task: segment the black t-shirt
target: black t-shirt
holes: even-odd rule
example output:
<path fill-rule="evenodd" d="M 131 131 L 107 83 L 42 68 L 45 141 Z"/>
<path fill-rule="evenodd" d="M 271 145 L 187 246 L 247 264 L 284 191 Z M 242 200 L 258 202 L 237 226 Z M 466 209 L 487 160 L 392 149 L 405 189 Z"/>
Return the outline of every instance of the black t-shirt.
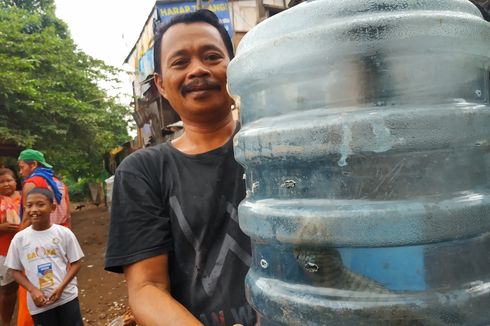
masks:
<path fill-rule="evenodd" d="M 244 279 L 251 261 L 250 239 L 240 230 L 237 215 L 237 206 L 245 195 L 245 186 L 243 178 L 243 168 L 234 160 L 232 138 L 225 145 L 209 152 L 196 155 L 187 155 L 174 148 L 170 142 L 135 152 L 124 160 L 116 172 L 114 183 L 109 237 L 105 264 L 108 271 L 122 272 L 122 266 L 162 254 L 169 254 L 169 272 L 172 296 L 206 325 L 231 325 L 237 323 L 253 326 L 256 315 L 245 300 Z"/>

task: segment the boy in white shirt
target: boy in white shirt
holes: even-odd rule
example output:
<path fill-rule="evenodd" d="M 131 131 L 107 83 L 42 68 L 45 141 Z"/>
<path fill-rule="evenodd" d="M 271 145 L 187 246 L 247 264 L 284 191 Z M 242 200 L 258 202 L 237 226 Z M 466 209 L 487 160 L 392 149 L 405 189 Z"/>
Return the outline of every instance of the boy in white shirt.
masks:
<path fill-rule="evenodd" d="M 69 325 L 74 326 L 83 325 L 78 298 L 78 291 L 75 277 L 81 267 L 81 259 L 84 255 L 74 234 L 68 228 L 50 223 L 50 213 L 55 209 L 53 193 L 49 189 L 35 188 L 26 195 L 25 210 L 27 215 L 31 220 L 31 226 L 17 233 L 13 239 L 9 248 L 5 265 L 11 269 L 15 280 L 29 292 L 28 298 L 28 308 L 36 326 L 45 326 Z"/>

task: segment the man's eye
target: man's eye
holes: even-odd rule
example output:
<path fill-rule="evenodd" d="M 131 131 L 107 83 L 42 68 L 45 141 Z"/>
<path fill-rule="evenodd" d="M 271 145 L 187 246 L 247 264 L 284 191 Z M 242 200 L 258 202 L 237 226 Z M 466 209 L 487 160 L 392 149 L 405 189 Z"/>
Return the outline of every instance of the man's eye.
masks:
<path fill-rule="evenodd" d="M 206 55 L 206 60 L 215 61 L 221 59 L 221 55 L 214 53 Z"/>
<path fill-rule="evenodd" d="M 184 66 L 187 64 L 187 60 L 185 59 L 179 59 L 175 61 L 172 63 L 172 67 L 173 66 L 177 67 Z"/>

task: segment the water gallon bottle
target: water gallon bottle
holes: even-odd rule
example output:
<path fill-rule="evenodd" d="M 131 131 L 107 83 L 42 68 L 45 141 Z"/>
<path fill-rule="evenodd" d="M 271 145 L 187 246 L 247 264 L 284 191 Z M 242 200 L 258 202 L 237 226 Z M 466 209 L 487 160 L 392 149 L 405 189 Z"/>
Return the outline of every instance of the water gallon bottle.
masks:
<path fill-rule="evenodd" d="M 246 279 L 248 300 L 258 312 L 263 325 L 490 325 L 490 23 L 483 20 L 480 11 L 468 0 L 318 0 L 306 2 L 262 22 L 243 38 L 228 71 L 230 89 L 240 102 L 242 127 L 235 139 L 235 157 L 246 169 L 247 196 L 239 208 L 240 226 L 252 239 L 253 262 Z"/>

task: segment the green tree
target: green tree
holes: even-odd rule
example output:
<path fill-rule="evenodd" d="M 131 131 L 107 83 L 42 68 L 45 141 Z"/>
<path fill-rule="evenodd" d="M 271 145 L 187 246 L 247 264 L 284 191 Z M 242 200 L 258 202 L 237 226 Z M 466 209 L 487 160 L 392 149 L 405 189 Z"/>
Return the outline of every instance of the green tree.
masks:
<path fill-rule="evenodd" d="M 57 172 L 76 178 L 95 176 L 100 173 L 103 155 L 110 149 L 119 144 L 128 140 L 127 129 L 129 108 L 119 104 L 99 86 L 103 82 L 114 82 L 117 70 L 89 56 L 78 49 L 71 38 L 66 24 L 54 15 L 54 0 L 3 0 L 0 5 L 0 140 L 12 141 L 21 146 L 32 147 L 44 151 L 50 161 L 54 162 Z"/>

